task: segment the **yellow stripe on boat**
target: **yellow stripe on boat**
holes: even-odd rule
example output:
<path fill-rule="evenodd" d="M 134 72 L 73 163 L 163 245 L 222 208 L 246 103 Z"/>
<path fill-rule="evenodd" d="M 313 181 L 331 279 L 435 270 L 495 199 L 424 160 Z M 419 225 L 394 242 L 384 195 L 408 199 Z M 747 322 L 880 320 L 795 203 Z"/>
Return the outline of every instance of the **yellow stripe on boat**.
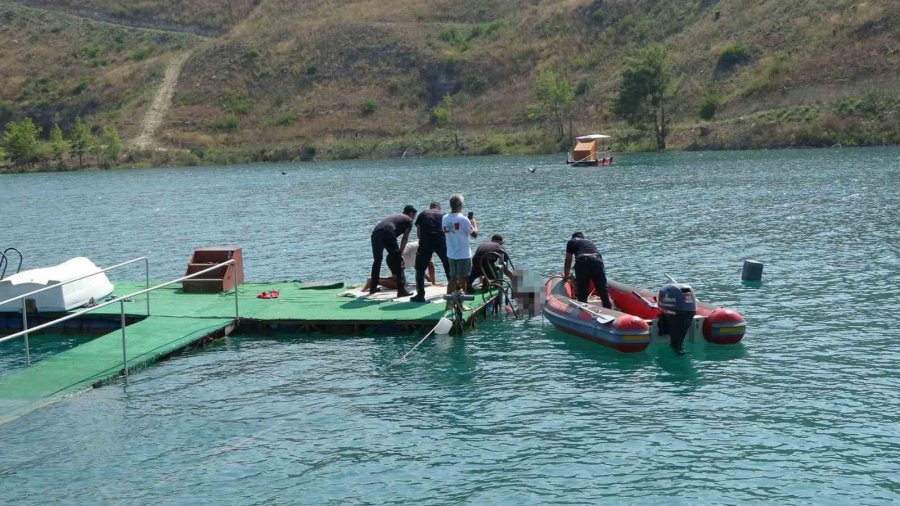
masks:
<path fill-rule="evenodd" d="M 649 335 L 645 334 L 640 334 L 642 335 L 623 335 L 621 336 L 623 340 L 628 341 L 638 341 L 645 340 L 649 339 Z"/>
<path fill-rule="evenodd" d="M 739 326 L 735 327 L 722 327 L 715 330 L 717 330 L 722 333 L 737 333 L 742 332 L 746 329 L 745 328 L 744 326 Z"/>

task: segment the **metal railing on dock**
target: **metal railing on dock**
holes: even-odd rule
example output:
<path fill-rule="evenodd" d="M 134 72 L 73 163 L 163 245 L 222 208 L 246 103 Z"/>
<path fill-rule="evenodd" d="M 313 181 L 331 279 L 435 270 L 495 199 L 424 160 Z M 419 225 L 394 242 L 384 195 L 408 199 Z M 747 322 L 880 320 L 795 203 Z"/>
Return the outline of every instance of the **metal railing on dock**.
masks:
<path fill-rule="evenodd" d="M 79 317 L 118 302 L 120 306 L 120 314 L 122 341 L 123 369 L 126 378 L 128 374 L 126 344 L 126 324 L 124 306 L 125 301 L 140 295 L 147 294 L 147 316 L 150 316 L 150 300 L 149 293 L 155 290 L 202 275 L 228 265 L 234 264 L 236 260 L 230 260 L 213 265 L 208 268 L 177 279 L 122 296 L 110 300 L 32 328 L 27 328 L 14 334 L 0 338 L 0 344 L 25 335 L 26 355 L 26 366 L 30 365 L 27 336 L 30 333 L 45 329 L 62 322 Z M 235 319 L 239 320 L 238 288 L 236 284 L 234 291 Z M 4 302 L 17 301 L 18 297 Z M 126 263 L 134 262 L 142 259 L 136 259 Z M 111 269 L 119 266 L 114 266 L 107 269 Z M 74 281 L 88 276 L 69 281 Z M 42 289 L 32 293 L 44 290 Z M 60 285 L 52 285 L 56 287 Z"/>

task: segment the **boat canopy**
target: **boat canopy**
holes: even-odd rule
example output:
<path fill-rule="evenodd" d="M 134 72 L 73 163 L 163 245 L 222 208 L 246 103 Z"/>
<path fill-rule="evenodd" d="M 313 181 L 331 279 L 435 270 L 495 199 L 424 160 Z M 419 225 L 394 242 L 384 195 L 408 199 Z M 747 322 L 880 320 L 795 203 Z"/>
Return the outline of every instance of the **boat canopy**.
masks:
<path fill-rule="evenodd" d="M 583 141 L 579 140 L 573 150 L 572 154 L 573 160 L 577 162 L 589 160 L 594 158 L 596 151 L 596 141 Z"/>
<path fill-rule="evenodd" d="M 601 134 L 591 134 L 587 135 L 576 137 L 576 140 L 581 141 L 588 141 L 595 140 L 610 139 L 611 137 L 607 135 Z"/>

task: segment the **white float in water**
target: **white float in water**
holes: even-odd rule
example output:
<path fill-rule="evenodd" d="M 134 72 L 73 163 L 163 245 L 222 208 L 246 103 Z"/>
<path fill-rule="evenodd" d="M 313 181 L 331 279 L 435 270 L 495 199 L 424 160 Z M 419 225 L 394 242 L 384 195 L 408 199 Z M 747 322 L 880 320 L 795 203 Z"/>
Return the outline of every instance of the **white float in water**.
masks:
<path fill-rule="evenodd" d="M 438 323 L 435 327 L 435 333 L 439 335 L 444 335 L 449 334 L 453 326 L 453 322 L 445 317 L 442 317 Z"/>

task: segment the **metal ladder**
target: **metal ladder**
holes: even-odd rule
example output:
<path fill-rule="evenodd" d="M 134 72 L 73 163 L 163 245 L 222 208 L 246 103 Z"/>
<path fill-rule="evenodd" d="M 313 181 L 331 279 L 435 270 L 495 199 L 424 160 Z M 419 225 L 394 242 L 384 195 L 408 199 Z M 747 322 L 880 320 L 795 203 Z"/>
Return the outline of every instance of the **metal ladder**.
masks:
<path fill-rule="evenodd" d="M 19 259 L 18 265 L 14 274 L 19 273 L 23 262 L 23 257 L 20 251 L 13 247 L 9 247 L 0 253 L 0 280 L 2 280 L 5 276 L 6 271 L 9 264 L 9 259 L 6 253 L 14 252 L 18 255 Z"/>

